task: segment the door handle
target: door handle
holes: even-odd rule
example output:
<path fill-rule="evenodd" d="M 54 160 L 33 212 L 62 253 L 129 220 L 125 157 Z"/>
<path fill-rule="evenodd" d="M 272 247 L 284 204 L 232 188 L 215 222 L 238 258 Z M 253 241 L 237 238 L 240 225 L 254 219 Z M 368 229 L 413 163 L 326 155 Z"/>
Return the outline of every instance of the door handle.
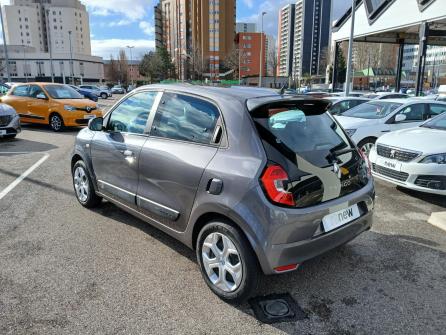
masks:
<path fill-rule="evenodd" d="M 383 130 L 380 132 L 385 133 L 390 132 L 390 130 Z"/>

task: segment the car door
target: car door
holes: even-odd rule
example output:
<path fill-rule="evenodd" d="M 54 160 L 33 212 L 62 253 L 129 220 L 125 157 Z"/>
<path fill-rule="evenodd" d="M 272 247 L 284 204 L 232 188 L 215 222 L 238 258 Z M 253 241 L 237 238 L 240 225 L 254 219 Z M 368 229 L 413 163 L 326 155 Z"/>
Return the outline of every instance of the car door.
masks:
<path fill-rule="evenodd" d="M 21 118 L 27 118 L 29 113 L 28 108 L 29 96 L 28 98 L 29 85 L 18 85 L 13 87 L 11 93 L 1 100 L 14 108 Z"/>
<path fill-rule="evenodd" d="M 136 93 L 128 97 L 124 100 L 108 114 L 104 120 L 105 127 L 104 131 L 96 132 L 91 143 L 91 153 L 93 169 L 97 180 L 99 191 L 103 194 L 129 206 L 135 207 L 136 195 L 138 184 L 138 169 L 141 149 L 147 138 L 146 129 L 147 120 L 154 106 L 158 95 L 161 96 L 161 93 L 154 91 L 146 91 Z"/>
<path fill-rule="evenodd" d="M 185 230 L 199 184 L 204 170 L 217 151 L 222 132 L 220 113 L 216 105 L 210 101 L 192 96 L 174 93 L 164 93 L 151 125 L 150 138 L 144 143 L 140 158 L 140 179 L 137 195 L 137 203 L 140 211 L 158 223 L 180 232 Z"/>
<path fill-rule="evenodd" d="M 36 85 L 30 85 L 29 90 L 29 98 L 27 103 L 28 111 L 28 115 L 36 120 L 38 120 L 43 123 L 49 122 L 49 101 L 48 96 L 44 92 L 40 86 Z"/>
<path fill-rule="evenodd" d="M 416 127 L 423 123 L 427 118 L 429 112 L 428 108 L 428 104 L 424 103 L 415 103 L 405 107 L 395 114 L 390 125 L 390 130 L 393 131 L 409 128 Z M 403 115 L 407 118 L 404 121 L 396 122 L 395 117 L 400 114 Z"/>

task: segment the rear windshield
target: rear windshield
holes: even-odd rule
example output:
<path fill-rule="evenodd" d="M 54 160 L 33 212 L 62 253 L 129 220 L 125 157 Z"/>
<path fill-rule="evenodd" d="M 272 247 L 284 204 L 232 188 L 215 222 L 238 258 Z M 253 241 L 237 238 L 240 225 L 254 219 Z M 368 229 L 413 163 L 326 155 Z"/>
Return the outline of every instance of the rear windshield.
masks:
<path fill-rule="evenodd" d="M 375 101 L 373 102 L 369 102 L 359 105 L 348 111 L 342 114 L 342 116 L 354 117 L 358 118 L 369 119 L 379 119 L 383 118 L 387 116 L 403 104 L 394 102 Z"/>
<path fill-rule="evenodd" d="M 45 85 L 45 89 L 48 93 L 53 99 L 83 99 L 84 97 L 71 87 L 67 85 Z"/>

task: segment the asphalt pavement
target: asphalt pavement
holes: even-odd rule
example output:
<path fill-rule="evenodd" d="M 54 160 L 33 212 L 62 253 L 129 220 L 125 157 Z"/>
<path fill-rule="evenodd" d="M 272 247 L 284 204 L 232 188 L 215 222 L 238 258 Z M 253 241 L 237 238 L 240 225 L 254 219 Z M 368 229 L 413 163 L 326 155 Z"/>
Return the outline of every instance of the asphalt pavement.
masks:
<path fill-rule="evenodd" d="M 278 276 L 263 277 L 259 295 L 289 292 L 306 314 L 305 320 L 266 325 L 256 319 L 249 305 L 233 306 L 220 301 L 206 286 L 200 275 L 194 252 L 160 231 L 105 202 L 99 209 L 87 210 L 77 203 L 73 192 L 70 173 L 70 154 L 78 128 L 56 133 L 39 126 L 26 126 L 16 140 L 0 140 L 0 192 L 45 155 L 50 155 L 15 187 L 0 199 L 0 334 L 321 334 L 444 334 L 446 325 L 446 232 L 430 225 L 427 221 L 432 212 L 445 211 L 446 198 L 406 191 L 377 180 L 377 201 L 373 228 L 345 246 L 305 263 L 295 272 Z"/>

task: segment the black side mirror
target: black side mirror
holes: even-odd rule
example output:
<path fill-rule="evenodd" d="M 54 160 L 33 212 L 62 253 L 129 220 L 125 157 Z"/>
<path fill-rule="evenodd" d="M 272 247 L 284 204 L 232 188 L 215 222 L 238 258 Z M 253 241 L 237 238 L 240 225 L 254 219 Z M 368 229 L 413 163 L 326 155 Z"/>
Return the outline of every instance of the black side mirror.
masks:
<path fill-rule="evenodd" d="M 104 119 L 101 117 L 97 117 L 95 118 L 90 120 L 88 124 L 88 128 L 92 131 L 102 131 L 104 128 L 103 123 Z"/>

